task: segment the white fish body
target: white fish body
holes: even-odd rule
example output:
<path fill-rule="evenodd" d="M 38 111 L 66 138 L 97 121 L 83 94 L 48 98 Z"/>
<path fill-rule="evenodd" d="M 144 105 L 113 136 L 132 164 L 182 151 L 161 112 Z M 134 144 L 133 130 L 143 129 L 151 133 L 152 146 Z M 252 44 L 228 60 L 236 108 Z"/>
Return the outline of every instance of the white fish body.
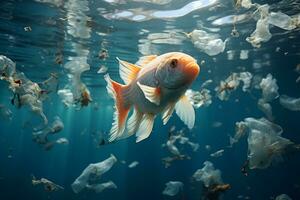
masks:
<path fill-rule="evenodd" d="M 127 85 L 122 85 L 110 79 L 109 75 L 104 76 L 107 84 L 108 93 L 114 98 L 116 110 L 114 116 L 114 120 L 112 128 L 110 132 L 110 137 L 109 141 L 128 137 L 136 133 L 138 142 L 149 137 L 153 127 L 154 119 L 159 113 L 162 113 L 162 120 L 165 125 L 171 116 L 174 110 L 180 118 L 189 128 L 193 128 L 195 119 L 194 109 L 184 94 L 187 89 L 196 78 L 200 70 L 194 58 L 186 54 L 178 52 L 172 52 L 157 56 L 150 56 L 142 57 L 135 65 L 118 59 L 120 64 L 120 76 Z M 132 106 L 133 108 L 133 113 L 129 119 L 126 126 L 127 117 Z"/>

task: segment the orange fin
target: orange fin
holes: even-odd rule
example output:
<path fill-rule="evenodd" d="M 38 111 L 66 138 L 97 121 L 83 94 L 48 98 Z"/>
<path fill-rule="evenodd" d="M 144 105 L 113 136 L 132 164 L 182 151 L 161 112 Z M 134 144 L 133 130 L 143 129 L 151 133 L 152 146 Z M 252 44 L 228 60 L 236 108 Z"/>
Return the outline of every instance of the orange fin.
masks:
<path fill-rule="evenodd" d="M 126 84 L 128 84 L 137 77 L 138 74 L 141 69 L 140 67 L 134 64 L 121 60 L 117 57 L 117 59 L 119 62 L 119 72 L 122 79 L 125 83 Z"/>
<path fill-rule="evenodd" d="M 141 58 L 137 61 L 136 65 L 138 65 L 142 67 L 145 65 L 146 65 L 157 57 L 157 55 L 148 55 L 150 56 L 146 56 L 140 57 Z"/>
<path fill-rule="evenodd" d="M 126 86 L 120 84 L 110 79 L 109 75 L 108 74 L 104 76 L 104 77 L 107 83 L 107 90 L 110 95 L 114 100 L 115 102 L 115 106 L 114 119 L 110 133 L 109 141 L 111 142 L 119 138 L 124 134 L 125 126 L 129 111 L 130 107 L 125 107 L 125 104 L 124 99 L 122 94 L 124 89 Z"/>

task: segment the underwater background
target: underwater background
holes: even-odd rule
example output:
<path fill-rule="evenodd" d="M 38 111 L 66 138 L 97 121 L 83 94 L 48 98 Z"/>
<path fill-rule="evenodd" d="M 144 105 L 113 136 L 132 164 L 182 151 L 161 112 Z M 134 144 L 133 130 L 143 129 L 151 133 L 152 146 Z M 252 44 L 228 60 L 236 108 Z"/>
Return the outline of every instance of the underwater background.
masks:
<path fill-rule="evenodd" d="M 247 157 L 247 138 L 243 138 L 231 148 L 228 135 L 235 135 L 235 123 L 247 117 L 261 118 L 266 115 L 256 107 L 262 92 L 254 89 L 249 92 L 244 92 L 239 88 L 233 92 L 227 101 L 222 101 L 217 97 L 213 88 L 232 73 L 245 71 L 264 77 L 270 73 L 276 78 L 280 93 L 296 97 L 300 96 L 300 83 L 295 81 L 299 75 L 294 70 L 300 62 L 300 38 L 299 29 L 288 31 L 275 27 L 271 27 L 272 38 L 257 49 L 245 40 L 255 29 L 256 20 L 247 17 L 236 24 L 240 37 L 232 37 L 232 16 L 218 23 L 211 24 L 216 19 L 237 14 L 252 14 L 254 10 L 235 9 L 233 0 L 202 0 L 200 7 L 194 10 L 193 6 L 172 12 L 162 12 L 179 9 L 191 2 L 183 0 L 166 1 L 161 4 L 149 1 L 55 0 L 1 0 L 0 5 L 0 55 L 5 55 L 16 63 L 17 70 L 24 73 L 28 79 L 38 83 L 47 79 L 50 73 L 58 73 L 60 90 L 68 84 L 68 72 L 63 65 L 78 54 L 77 45 L 83 51 L 91 70 L 81 73 L 81 79 L 90 91 L 93 101 L 89 106 L 78 109 L 64 105 L 58 95 L 52 94 L 43 104 L 43 110 L 50 123 L 58 115 L 64 124 L 64 128 L 58 135 L 69 140 L 68 145 L 56 145 L 48 152 L 32 140 L 33 124 L 39 124 L 39 118 L 27 109 L 19 108 L 11 104 L 12 93 L 5 82 L 0 82 L 1 99 L 0 104 L 11 110 L 11 115 L 1 114 L 0 127 L 0 200 L 29 199 L 144 199 L 201 199 L 201 184 L 192 181 L 191 177 L 196 170 L 202 167 L 204 161 L 209 160 L 221 171 L 223 181 L 232 187 L 222 195 L 224 200 L 243 199 L 264 200 L 273 198 L 283 193 L 287 194 L 294 200 L 300 199 L 300 153 L 284 156 L 282 161 L 264 169 L 251 170 L 248 176 L 244 176 L 240 170 Z M 107 135 L 112 125 L 113 113 L 113 100 L 107 93 L 103 74 L 97 72 L 100 66 L 104 65 L 112 79 L 122 83 L 118 70 L 119 66 L 116 57 L 134 63 L 143 55 L 160 54 L 178 50 L 193 56 L 199 63 L 201 71 L 196 81 L 190 86 L 194 90 L 199 89 L 202 83 L 211 79 L 212 104 L 195 109 L 196 115 L 195 127 L 190 131 L 177 116 L 173 115 L 167 125 L 163 125 L 159 117 L 156 118 L 152 134 L 144 141 L 136 143 L 134 136 L 111 144 L 99 145 L 102 135 Z M 128 164 L 136 160 L 140 164 L 134 168 L 118 163 L 100 179 L 114 181 L 118 188 L 97 193 L 85 190 L 75 195 L 70 186 L 88 164 L 99 162 L 109 157 L 113 153 L 118 160 L 125 160 Z M 198 151 L 194 152 L 187 148 L 183 151 L 192 159 L 176 161 L 167 169 L 160 160 L 169 153 L 162 146 L 168 139 L 168 132 L 173 125 L 178 130 L 184 129 L 188 137 L 199 145 Z M 272 103 L 273 121 L 283 128 L 283 136 L 296 143 L 300 143 L 300 113 L 283 108 L 276 99 Z M 196 48 L 183 32 L 189 33 L 195 29 L 202 29 L 219 35 L 223 40 L 227 39 L 225 51 L 217 55 L 210 56 Z M 271 9 L 291 15 L 300 14 L 300 0 L 266 1 L 255 1 L 255 3 L 271 5 Z M 49 193 L 31 183 L 32 175 L 46 178 L 64 187 L 64 190 Z M 163 196 L 162 192 L 167 181 L 181 181 L 184 185 L 182 194 L 174 197 Z M 222 157 L 211 157 L 210 154 L 220 149 L 225 149 Z M 239 54 L 241 50 L 248 50 L 249 56 L 245 59 L 240 59 Z M 103 59 L 98 55 L 103 49 L 107 50 L 109 57 Z M 228 54 L 234 50 L 233 59 L 228 59 Z M 130 9 L 134 15 L 124 12 Z M 154 11 L 162 11 L 158 14 L 153 16 Z M 210 145 L 211 149 L 207 150 L 206 145 Z M 152 33 L 161 33 L 158 37 Z"/>

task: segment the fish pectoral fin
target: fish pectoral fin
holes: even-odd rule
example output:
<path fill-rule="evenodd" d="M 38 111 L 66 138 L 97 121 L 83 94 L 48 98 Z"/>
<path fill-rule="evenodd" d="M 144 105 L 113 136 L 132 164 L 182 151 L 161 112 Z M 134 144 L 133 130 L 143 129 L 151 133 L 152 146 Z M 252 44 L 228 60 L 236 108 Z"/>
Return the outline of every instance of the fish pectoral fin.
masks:
<path fill-rule="evenodd" d="M 124 107 L 124 99 L 122 94 L 122 90 L 123 92 L 125 86 L 118 83 L 110 79 L 109 75 L 108 74 L 104 76 L 104 77 L 107 83 L 107 90 L 111 97 L 114 99 L 115 103 L 115 109 L 113 123 L 110 132 L 109 142 L 111 142 L 118 138 L 122 137 L 123 132 L 124 134 L 126 120 L 128 116 L 129 110 L 131 108 L 128 108 Z"/>
<path fill-rule="evenodd" d="M 137 84 L 142 91 L 146 99 L 150 101 L 152 103 L 157 104 L 155 105 L 160 105 L 160 88 L 157 88 L 144 85 L 138 82 L 137 83 Z"/>
<path fill-rule="evenodd" d="M 166 125 L 172 115 L 174 111 L 175 105 L 174 103 L 171 103 L 167 105 L 167 106 L 162 113 L 162 116 L 163 124 Z"/>
<path fill-rule="evenodd" d="M 195 119 L 195 112 L 193 107 L 190 102 L 189 102 L 187 97 L 184 94 L 175 105 L 175 107 L 176 113 L 183 122 L 187 125 L 189 129 L 192 129 L 194 127 Z"/>
<path fill-rule="evenodd" d="M 141 69 L 142 68 L 134 64 L 121 60 L 117 57 L 117 59 L 119 62 L 119 72 L 122 79 L 125 83 L 126 84 L 128 84 L 137 77 L 137 75 Z"/>
<path fill-rule="evenodd" d="M 151 114 L 144 114 L 142 121 L 138 129 L 136 134 L 137 138 L 136 141 L 137 143 L 149 137 L 150 133 L 152 132 L 154 121 L 155 115 Z"/>
<path fill-rule="evenodd" d="M 135 108 L 134 109 L 133 113 L 130 117 L 127 123 L 127 135 L 124 137 L 128 137 L 132 135 L 136 132 L 140 125 L 143 117 L 143 114 L 140 112 Z"/>
<path fill-rule="evenodd" d="M 136 63 L 136 65 L 138 65 L 142 67 L 146 65 L 157 57 L 157 55 L 150 55 L 141 57 L 140 58 Z"/>

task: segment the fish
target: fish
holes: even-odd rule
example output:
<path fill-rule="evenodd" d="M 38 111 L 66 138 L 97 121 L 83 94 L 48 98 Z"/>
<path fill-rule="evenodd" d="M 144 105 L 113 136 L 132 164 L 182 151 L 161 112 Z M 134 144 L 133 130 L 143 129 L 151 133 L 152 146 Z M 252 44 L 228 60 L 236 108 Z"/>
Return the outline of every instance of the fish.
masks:
<path fill-rule="evenodd" d="M 195 121 L 195 112 L 193 107 L 185 95 L 185 92 L 197 77 L 200 71 L 200 67 L 197 63 L 196 59 L 184 53 L 178 52 L 170 52 L 158 56 L 152 55 L 141 57 L 135 65 L 117 58 L 119 65 L 119 73 L 121 78 L 126 84 L 121 84 L 111 79 L 108 73 L 103 77 L 107 83 L 107 91 L 114 100 L 115 104 L 115 109 L 113 122 L 109 135 L 109 142 L 130 137 L 135 134 L 137 143 L 149 137 L 152 131 L 155 117 L 160 114 L 164 125 L 168 122 L 174 110 L 181 120 L 187 125 L 189 129 L 193 128 Z M 133 110 L 131 115 L 127 121 L 130 110 Z"/>

